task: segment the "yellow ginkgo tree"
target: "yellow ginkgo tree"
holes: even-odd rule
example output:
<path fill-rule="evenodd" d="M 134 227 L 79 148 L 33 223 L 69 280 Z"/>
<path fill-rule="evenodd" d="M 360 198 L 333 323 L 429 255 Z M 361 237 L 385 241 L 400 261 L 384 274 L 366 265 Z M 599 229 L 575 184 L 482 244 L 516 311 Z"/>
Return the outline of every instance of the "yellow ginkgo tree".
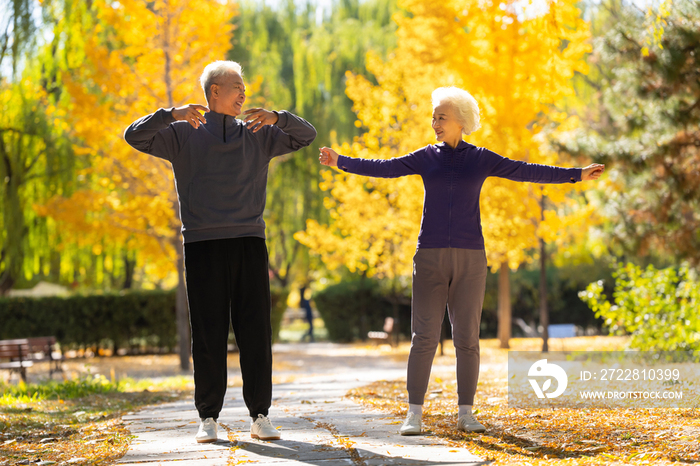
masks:
<path fill-rule="evenodd" d="M 53 217 L 63 226 L 63 235 L 74 234 L 74 242 L 95 245 L 94 253 L 99 254 L 102 243 L 113 242 L 137 251 L 137 260 L 149 274 L 178 285 L 177 307 L 181 362 L 183 368 L 189 368 L 189 331 L 184 288 L 182 243 L 178 207 L 171 168 L 167 162 L 135 151 L 123 141 L 122 132 L 131 122 L 162 107 L 180 106 L 187 103 L 206 103 L 197 79 L 207 63 L 224 58 L 230 46 L 233 32 L 231 20 L 236 13 L 235 3 L 224 0 L 204 0 L 193 2 L 182 0 L 121 0 L 117 2 L 96 0 L 81 15 L 73 14 L 64 28 L 80 28 L 84 56 L 82 62 L 72 64 L 62 78 L 71 99 L 70 124 L 77 141 L 76 152 L 89 159 L 89 167 L 80 174 L 85 188 L 76 191 L 70 198 L 57 197 L 37 209 Z"/>
<path fill-rule="evenodd" d="M 576 125 L 576 120 L 556 110 L 557 102 L 574 95 L 571 79 L 575 72 L 586 73 L 585 55 L 590 51 L 588 25 L 582 18 L 574 0 L 544 1 L 527 4 L 519 1 L 489 2 L 447 0 L 435 9 L 435 3 L 427 0 L 403 0 L 398 3 L 408 14 L 396 15 L 398 47 L 386 61 L 369 55 L 368 68 L 379 84 L 374 85 L 362 76 L 348 75 L 347 93 L 353 101 L 358 123 L 367 129 L 356 141 L 336 147 L 341 154 L 366 158 L 394 158 L 436 141 L 430 125 L 432 91 L 439 86 L 455 85 L 471 91 L 481 108 L 481 129 L 467 138 L 468 142 L 488 148 L 504 156 L 533 163 L 565 164 L 556 153 L 546 150 L 546 131 L 564 131 Z M 409 276 L 421 216 L 423 188 L 420 178 L 372 179 L 330 171 L 323 185 L 331 193 L 326 202 L 333 220 L 326 226 L 309 220 L 306 230 L 295 236 L 331 266 L 345 265 L 350 269 L 390 276 L 390 270 Z M 491 268 L 502 272 L 499 287 L 499 334 L 505 346 L 510 335 L 509 269 L 529 260 L 528 252 L 538 246 L 538 237 L 550 242 L 563 240 L 566 226 L 578 226 L 593 213 L 590 208 L 580 208 L 580 199 L 569 194 L 580 186 L 536 185 L 489 177 L 483 187 L 480 206 L 487 254 Z M 544 195 L 553 210 L 542 212 L 541 202 Z"/>

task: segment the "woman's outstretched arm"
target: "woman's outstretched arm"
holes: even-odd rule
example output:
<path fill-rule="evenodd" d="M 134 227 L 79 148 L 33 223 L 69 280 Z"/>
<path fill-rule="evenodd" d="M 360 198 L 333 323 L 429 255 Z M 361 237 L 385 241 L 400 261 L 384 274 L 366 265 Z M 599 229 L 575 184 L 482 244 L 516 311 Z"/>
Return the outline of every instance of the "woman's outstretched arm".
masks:
<path fill-rule="evenodd" d="M 539 183 L 573 183 L 582 181 L 595 180 L 601 176 L 604 170 L 604 165 L 598 164 L 593 164 L 583 168 L 568 168 L 556 166 L 528 163 L 523 161 L 506 158 L 487 149 L 482 149 L 483 163 L 489 168 L 486 168 L 487 176 L 494 176 L 509 179 L 513 181 Z"/>
<path fill-rule="evenodd" d="M 405 156 L 388 159 L 366 159 L 349 157 L 337 154 L 334 150 L 324 146 L 320 150 L 319 159 L 320 163 L 327 166 L 336 167 L 347 172 L 360 175 L 382 178 L 393 178 L 415 174 L 420 174 L 420 157 L 416 151 Z"/>

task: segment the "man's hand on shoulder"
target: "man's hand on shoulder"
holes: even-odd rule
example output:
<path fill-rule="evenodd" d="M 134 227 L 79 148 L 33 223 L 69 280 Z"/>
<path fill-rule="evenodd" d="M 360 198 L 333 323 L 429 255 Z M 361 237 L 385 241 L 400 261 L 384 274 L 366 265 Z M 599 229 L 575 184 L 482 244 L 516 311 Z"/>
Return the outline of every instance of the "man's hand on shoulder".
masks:
<path fill-rule="evenodd" d="M 243 112 L 246 116 L 244 120 L 247 124 L 247 127 L 254 133 L 260 130 L 263 126 L 276 124 L 279 118 L 278 113 L 261 108 L 250 108 Z"/>
<path fill-rule="evenodd" d="M 209 108 L 205 106 L 197 104 L 189 104 L 184 106 L 172 109 L 172 114 L 175 120 L 188 122 L 196 129 L 202 124 L 206 123 L 205 116 L 199 112 L 209 112 Z"/>

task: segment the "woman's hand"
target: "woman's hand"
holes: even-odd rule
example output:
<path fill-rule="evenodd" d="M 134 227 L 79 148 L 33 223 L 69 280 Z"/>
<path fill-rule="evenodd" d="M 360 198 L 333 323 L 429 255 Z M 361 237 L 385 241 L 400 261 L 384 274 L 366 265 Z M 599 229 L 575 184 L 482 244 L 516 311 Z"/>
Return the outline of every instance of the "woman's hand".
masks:
<path fill-rule="evenodd" d="M 200 124 L 205 124 L 207 119 L 199 112 L 209 112 L 209 108 L 205 106 L 197 104 L 189 104 L 184 106 L 172 109 L 172 115 L 175 120 L 189 122 L 196 130 Z"/>
<path fill-rule="evenodd" d="M 605 166 L 601 164 L 592 164 L 587 167 L 582 168 L 581 181 L 596 180 L 601 176 L 604 171 Z"/>
<path fill-rule="evenodd" d="M 326 166 L 337 167 L 338 154 L 333 150 L 327 147 L 320 148 L 319 160 L 321 164 Z"/>

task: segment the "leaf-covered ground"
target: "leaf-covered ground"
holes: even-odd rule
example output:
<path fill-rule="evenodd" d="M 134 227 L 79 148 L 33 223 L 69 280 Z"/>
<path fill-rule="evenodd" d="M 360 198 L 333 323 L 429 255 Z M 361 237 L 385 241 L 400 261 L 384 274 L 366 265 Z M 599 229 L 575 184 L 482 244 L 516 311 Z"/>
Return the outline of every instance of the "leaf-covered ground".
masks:
<path fill-rule="evenodd" d="M 700 462 L 700 409 L 654 409 L 600 410 L 568 409 L 528 410 L 509 409 L 507 405 L 507 373 L 504 369 L 508 351 L 499 349 L 496 340 L 482 342 L 482 371 L 475 401 L 476 416 L 488 428 L 484 434 L 458 433 L 455 428 L 457 399 L 455 375 L 446 372 L 433 375 L 424 407 L 423 428 L 427 435 L 435 435 L 456 446 L 467 448 L 474 454 L 499 464 L 683 464 Z M 380 381 L 353 391 L 348 395 L 359 402 L 394 414 L 401 419 L 405 416 L 407 404 L 405 381 Z M 625 339 L 590 337 L 554 341 L 551 350 L 614 350 L 624 348 Z M 511 350 L 539 350 L 539 340 L 524 339 L 511 341 Z M 454 363 L 454 350 L 446 346 L 445 356 L 436 356 L 435 364 L 445 366 Z M 401 346 L 397 351 L 407 351 L 407 347 Z M 567 348 L 558 348 L 559 343 Z"/>
<path fill-rule="evenodd" d="M 496 340 L 483 340 L 482 345 L 482 372 L 475 405 L 478 419 L 488 427 L 485 434 L 459 434 L 453 429 L 456 418 L 456 384 L 454 374 L 454 350 L 447 341 L 444 356 L 437 356 L 425 408 L 424 430 L 453 444 L 468 448 L 475 454 L 502 464 L 633 464 L 700 463 L 700 410 L 592 410 L 570 409 L 527 411 L 507 408 L 507 351 L 499 349 Z M 161 357 L 103 358 L 91 362 L 88 368 L 93 373 L 156 377 L 162 382 L 154 383 L 148 379 L 110 383 L 103 376 L 85 377 L 85 370 L 73 362 L 66 363 L 68 382 L 22 386 L 0 384 L 0 466 L 23 464 L 113 464 L 127 452 L 130 436 L 121 420 L 122 415 L 139 407 L 192 396 L 192 377 L 177 377 L 177 356 L 165 355 Z M 299 355 L 292 353 L 286 358 L 278 355 L 274 366 L 275 383 L 297 377 L 324 364 L 360 370 L 357 366 L 348 366 L 347 357 L 381 356 L 405 363 L 409 345 L 405 343 L 396 348 L 370 345 L 342 345 L 324 359 L 315 354 L 312 364 L 299 366 Z M 382 381 L 352 392 L 351 397 L 360 402 L 396 415 L 398 425 L 404 416 L 407 400 L 404 381 Z M 550 350 L 621 350 L 627 342 L 624 338 L 604 337 L 589 337 L 550 341 Z M 540 350 L 540 341 L 535 339 L 513 339 L 510 346 L 514 350 Z M 240 377 L 229 380 L 232 386 L 240 386 Z M 238 359 L 234 357 L 228 363 L 234 368 Z"/>
<path fill-rule="evenodd" d="M 177 379 L 155 386 L 149 384 L 124 382 L 116 384 L 93 378 L 56 383 L 29 385 L 0 385 L 0 466 L 28 464 L 112 464 L 127 452 L 131 436 L 120 418 L 123 414 L 139 407 L 177 399 L 190 393 L 189 381 Z"/>
<path fill-rule="evenodd" d="M 12 383 L 3 383 L 0 379 L 0 466 L 27 464 L 96 464 L 107 465 L 116 463 L 128 450 L 131 437 L 121 419 L 124 414 L 144 406 L 191 397 L 194 389 L 192 375 L 182 377 L 177 354 L 154 355 L 68 358 L 63 365 L 62 382 L 48 381 L 48 366 L 44 364 L 34 366 L 29 374 L 31 384 L 26 385 L 18 384 L 14 374 Z M 295 362 L 278 357 L 272 369 L 283 376 L 273 375 L 273 384 L 289 382 L 295 379 L 294 371 L 300 368 Z M 229 369 L 239 367 L 238 354 L 230 353 L 228 360 Z M 242 380 L 238 376 L 229 378 L 229 387 L 240 387 Z M 348 346 L 348 351 L 353 354 L 371 349 Z"/>

